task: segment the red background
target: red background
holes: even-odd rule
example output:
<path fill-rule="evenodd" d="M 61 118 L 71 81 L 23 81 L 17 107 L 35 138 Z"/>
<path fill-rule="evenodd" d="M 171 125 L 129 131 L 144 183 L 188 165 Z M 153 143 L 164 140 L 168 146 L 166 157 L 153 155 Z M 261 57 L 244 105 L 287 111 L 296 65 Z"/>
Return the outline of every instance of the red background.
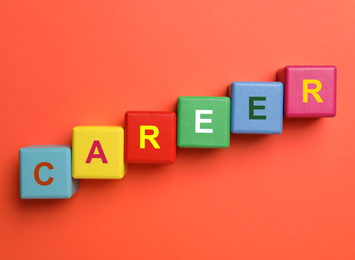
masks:
<path fill-rule="evenodd" d="M 0 93 L 2 150 L 0 159 L 1 259 L 107 259 L 216 259 L 355 259 L 355 194 L 353 118 L 354 88 L 354 47 L 355 1 L 261 1 L 195 1 L 138 1 L 11 1 L 0 1 Z M 127 175 L 121 180 L 81 180 L 79 192 L 68 200 L 21 200 L 19 196 L 19 148 L 35 144 L 70 144 L 72 127 L 82 125 L 123 125 L 125 112 L 131 110 L 176 110 L 177 97 L 191 95 L 224 96 L 230 83 L 234 81 L 274 81 L 279 68 L 289 65 L 336 65 L 338 70 L 337 113 L 336 118 L 308 119 L 285 119 L 283 133 L 279 135 L 232 135 L 229 149 L 178 149 L 176 163 L 166 165 L 129 165 Z"/>

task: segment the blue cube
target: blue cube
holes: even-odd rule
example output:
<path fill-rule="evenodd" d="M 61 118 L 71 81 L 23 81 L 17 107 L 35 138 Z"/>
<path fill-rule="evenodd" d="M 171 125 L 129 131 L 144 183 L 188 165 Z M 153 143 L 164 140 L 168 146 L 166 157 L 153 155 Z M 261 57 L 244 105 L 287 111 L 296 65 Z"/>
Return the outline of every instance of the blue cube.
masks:
<path fill-rule="evenodd" d="M 79 185 L 79 181 L 72 178 L 72 159 L 71 146 L 67 145 L 35 145 L 20 149 L 20 195 L 22 199 L 54 199 L 69 198 L 78 191 Z"/>
<path fill-rule="evenodd" d="M 283 114 L 283 84 L 280 82 L 235 82 L 230 86 L 229 93 L 231 100 L 231 133 L 257 134 L 281 134 L 282 130 Z"/>

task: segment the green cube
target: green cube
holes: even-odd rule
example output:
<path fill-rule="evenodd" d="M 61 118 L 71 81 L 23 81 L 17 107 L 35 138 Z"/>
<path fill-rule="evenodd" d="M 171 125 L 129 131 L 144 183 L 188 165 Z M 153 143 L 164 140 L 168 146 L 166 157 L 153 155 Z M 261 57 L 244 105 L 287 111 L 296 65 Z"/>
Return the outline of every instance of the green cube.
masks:
<path fill-rule="evenodd" d="M 230 139 L 230 98 L 226 97 L 194 97 L 182 96 L 178 98 L 178 116 L 177 139 L 177 144 L 179 147 L 198 148 L 225 148 L 229 147 Z"/>

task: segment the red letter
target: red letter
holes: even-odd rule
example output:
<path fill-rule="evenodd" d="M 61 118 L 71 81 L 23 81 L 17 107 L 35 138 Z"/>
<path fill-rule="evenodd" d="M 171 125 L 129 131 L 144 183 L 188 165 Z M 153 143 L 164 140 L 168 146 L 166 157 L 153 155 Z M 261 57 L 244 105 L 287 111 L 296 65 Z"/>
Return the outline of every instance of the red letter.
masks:
<path fill-rule="evenodd" d="M 99 158 L 101 159 L 103 163 L 108 163 L 102 148 L 100 142 L 97 140 L 94 141 L 88 156 L 86 162 L 87 163 L 91 163 L 92 158 Z M 96 147 L 99 153 L 98 154 L 94 154 Z"/>
<path fill-rule="evenodd" d="M 54 169 L 53 168 L 53 167 L 50 163 L 46 162 L 41 162 L 35 167 L 34 174 L 35 181 L 40 185 L 45 186 L 49 185 L 53 182 L 54 178 L 50 177 L 49 176 L 48 180 L 43 182 L 39 177 L 39 171 L 41 167 L 45 166 L 50 170 Z"/>

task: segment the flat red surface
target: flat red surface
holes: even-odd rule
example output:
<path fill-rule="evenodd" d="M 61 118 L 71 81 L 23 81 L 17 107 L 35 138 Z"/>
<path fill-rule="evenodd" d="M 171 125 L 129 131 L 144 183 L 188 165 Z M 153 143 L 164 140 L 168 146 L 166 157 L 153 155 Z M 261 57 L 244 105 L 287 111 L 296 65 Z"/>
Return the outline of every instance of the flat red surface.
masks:
<path fill-rule="evenodd" d="M 354 121 L 353 110 L 355 90 L 354 85 L 355 1 L 336 1 L 234 1 L 169 1 L 5 1 L 0 2 L 0 94 L 2 150 L 0 160 L 0 203 L 0 259 L 274 259 L 355 259 L 355 224 Z M 232 135 L 230 147 L 226 149 L 178 149 L 176 163 L 161 165 L 129 165 L 127 175 L 121 180 L 81 180 L 79 192 L 68 200 L 21 200 L 19 196 L 19 148 L 35 144 L 71 144 L 72 127 L 82 125 L 123 125 L 125 112 L 130 110 L 157 111 L 175 111 L 178 96 L 226 96 L 228 84 L 234 81 L 274 81 L 277 69 L 288 65 L 336 65 L 338 70 L 337 114 L 335 118 L 309 119 L 285 119 L 283 133 L 279 135 Z"/>

